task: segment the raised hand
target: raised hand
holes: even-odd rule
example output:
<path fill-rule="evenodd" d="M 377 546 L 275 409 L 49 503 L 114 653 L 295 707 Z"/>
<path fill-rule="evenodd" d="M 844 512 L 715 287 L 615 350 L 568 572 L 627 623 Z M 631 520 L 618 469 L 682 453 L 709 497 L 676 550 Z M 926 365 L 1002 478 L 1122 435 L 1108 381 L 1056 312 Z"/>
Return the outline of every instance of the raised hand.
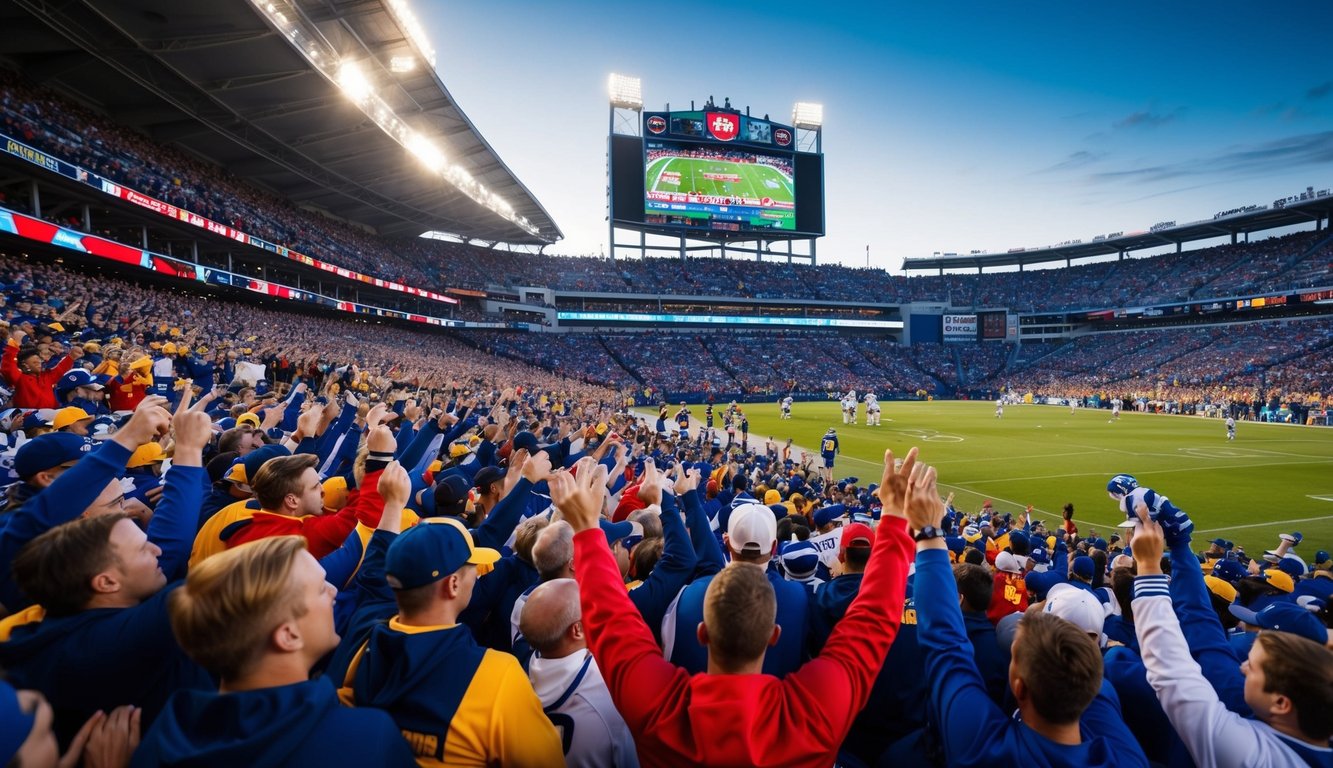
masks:
<path fill-rule="evenodd" d="M 524 478 L 535 484 L 552 478 L 552 467 L 549 454 L 544 451 L 539 451 L 527 458 L 523 463 L 521 471 Z"/>
<path fill-rule="evenodd" d="M 384 512 L 386 516 L 392 514 L 401 518 L 402 511 L 410 497 L 411 489 L 411 481 L 407 471 L 396 460 L 389 463 L 387 467 L 383 470 L 378 481 L 377 490 L 384 501 Z"/>
<path fill-rule="evenodd" d="M 1161 573 L 1161 560 L 1166 544 L 1163 528 L 1160 524 L 1152 520 L 1147 506 L 1140 502 L 1136 508 L 1138 520 L 1133 531 L 1130 547 L 1140 575 L 1156 575 Z"/>
<path fill-rule="evenodd" d="M 639 500 L 648 505 L 660 504 L 662 491 L 662 477 L 653 459 L 646 459 L 644 463 L 644 470 L 637 496 Z"/>
<path fill-rule="evenodd" d="M 938 493 L 935 468 L 917 462 L 913 467 L 908 483 L 908 491 L 906 495 L 906 516 L 913 529 L 920 530 L 926 527 L 940 527 L 947 511 Z"/>
<path fill-rule="evenodd" d="M 132 451 L 140 446 L 168 433 L 171 422 L 171 413 L 166 409 L 167 399 L 160 396 L 147 396 L 138 406 L 128 422 L 114 434 L 113 441 Z"/>
<path fill-rule="evenodd" d="M 916 465 L 918 449 L 914 446 L 909 451 L 901 466 L 897 467 L 892 450 L 885 450 L 884 468 L 880 486 L 875 493 L 883 505 L 883 514 L 906 518 L 907 497 L 912 473 Z"/>
<path fill-rule="evenodd" d="M 576 532 L 598 528 L 605 497 L 604 485 L 606 474 L 605 467 L 594 463 L 589 457 L 578 462 L 576 477 L 566 472 L 559 472 L 552 477 L 549 484 L 552 498 L 564 518 Z"/>
<path fill-rule="evenodd" d="M 674 491 L 679 496 L 697 488 L 701 478 L 701 471 L 695 467 L 683 472 L 679 472 L 674 485 Z"/>

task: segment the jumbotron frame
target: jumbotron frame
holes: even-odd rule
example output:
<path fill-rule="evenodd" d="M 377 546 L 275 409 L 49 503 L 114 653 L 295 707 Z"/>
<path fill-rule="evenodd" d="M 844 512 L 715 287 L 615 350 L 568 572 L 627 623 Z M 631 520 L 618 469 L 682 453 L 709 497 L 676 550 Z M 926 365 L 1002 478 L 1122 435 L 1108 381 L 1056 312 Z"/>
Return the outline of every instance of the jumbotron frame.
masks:
<path fill-rule="evenodd" d="M 676 255 L 683 261 L 694 255 L 716 255 L 726 260 L 730 255 L 753 257 L 754 261 L 783 260 L 788 264 L 798 261 L 816 265 L 818 235 L 798 234 L 787 236 L 760 238 L 753 233 L 710 232 L 706 235 L 683 231 L 678 228 L 645 224 L 639 225 L 615 220 L 613 203 L 615 191 L 612 169 L 612 137 L 619 135 L 643 139 L 643 106 L 641 98 L 621 98 L 613 94 L 609 103 L 607 157 L 607 190 L 608 254 L 612 259 L 627 258 L 637 254 L 638 258 L 646 258 L 649 253 Z M 795 151 L 822 154 L 822 125 L 807 125 L 795 124 Z M 617 240 L 617 232 L 637 238 L 637 242 Z M 777 250 L 783 243 L 786 250 Z"/>

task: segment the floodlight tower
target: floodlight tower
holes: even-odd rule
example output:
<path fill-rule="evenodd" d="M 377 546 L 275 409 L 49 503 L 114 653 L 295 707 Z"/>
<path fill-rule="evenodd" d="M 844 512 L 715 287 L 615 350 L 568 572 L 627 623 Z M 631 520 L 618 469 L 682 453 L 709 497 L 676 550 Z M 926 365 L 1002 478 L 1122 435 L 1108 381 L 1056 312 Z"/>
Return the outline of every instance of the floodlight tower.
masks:
<path fill-rule="evenodd" d="M 607 151 L 608 180 L 611 178 L 612 147 L 610 138 L 618 134 L 638 137 L 642 137 L 642 117 L 643 103 L 641 78 L 612 73 L 608 80 L 609 112 L 609 127 Z M 607 247 L 612 259 L 615 259 L 615 225 L 613 217 L 612 185 L 608 181 L 607 190 L 607 209 L 608 234 Z"/>
<path fill-rule="evenodd" d="M 806 152 L 822 153 L 822 131 L 823 109 L 822 104 L 803 102 L 798 102 L 793 106 L 792 126 L 797 129 L 796 144 L 797 151 Z"/>

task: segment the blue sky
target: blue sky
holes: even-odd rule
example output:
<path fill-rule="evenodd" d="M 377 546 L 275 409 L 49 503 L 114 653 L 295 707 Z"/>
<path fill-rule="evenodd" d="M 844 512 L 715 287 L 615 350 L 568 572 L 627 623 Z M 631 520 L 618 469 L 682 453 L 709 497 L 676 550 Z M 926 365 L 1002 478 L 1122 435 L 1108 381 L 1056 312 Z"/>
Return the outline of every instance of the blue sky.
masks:
<path fill-rule="evenodd" d="M 897 271 L 904 257 L 985 249 L 993 252 L 1147 228 L 1158 221 L 1208 219 L 1217 211 L 1333 186 L 1333 71 L 1325 39 L 1333 23 L 1333 2 L 1289 2 L 1276 12 L 1254 2 L 1081 4 L 1033 2 L 876 3 L 682 2 L 660 4 L 497 0 L 482 4 L 415 0 L 436 49 L 441 79 L 493 147 L 553 216 L 567 237 L 548 251 L 573 255 L 605 252 L 606 78 L 611 71 L 642 77 L 647 109 L 716 97 L 786 122 L 796 100 L 825 105 L 827 236 L 819 242 L 819 259 L 863 266 L 867 244 L 872 264 Z"/>

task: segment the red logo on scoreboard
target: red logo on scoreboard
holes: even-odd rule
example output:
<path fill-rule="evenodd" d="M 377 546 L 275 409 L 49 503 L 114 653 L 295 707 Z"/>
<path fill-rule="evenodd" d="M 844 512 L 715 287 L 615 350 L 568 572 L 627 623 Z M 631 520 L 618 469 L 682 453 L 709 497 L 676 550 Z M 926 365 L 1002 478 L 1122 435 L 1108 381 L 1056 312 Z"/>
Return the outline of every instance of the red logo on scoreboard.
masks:
<path fill-rule="evenodd" d="M 648 130 L 656 135 L 662 133 L 666 130 L 667 124 L 666 119 L 661 116 L 654 115 L 649 117 L 646 122 Z"/>
<path fill-rule="evenodd" d="M 784 128 L 776 128 L 774 131 L 774 138 L 777 144 L 781 146 L 787 146 L 791 144 L 792 139 L 792 135 L 790 131 Z"/>
<path fill-rule="evenodd" d="M 736 138 L 739 131 L 739 116 L 725 113 L 711 113 L 706 113 L 707 127 L 712 136 L 720 141 L 730 141 Z"/>

